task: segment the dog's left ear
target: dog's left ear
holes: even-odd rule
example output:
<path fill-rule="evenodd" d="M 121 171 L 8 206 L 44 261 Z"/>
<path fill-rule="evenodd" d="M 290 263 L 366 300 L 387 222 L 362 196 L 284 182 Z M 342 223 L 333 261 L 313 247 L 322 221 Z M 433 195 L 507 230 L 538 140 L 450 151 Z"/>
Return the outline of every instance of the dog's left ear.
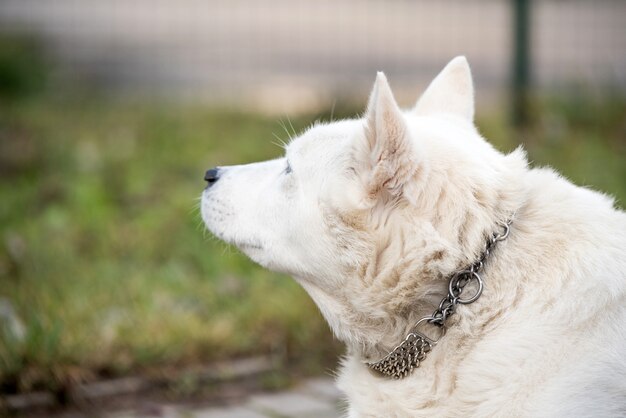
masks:
<path fill-rule="evenodd" d="M 423 115 L 439 113 L 446 113 L 456 115 L 473 123 L 474 111 L 474 91 L 471 72 L 467 59 L 463 56 L 458 56 L 450 61 L 446 66 L 432 82 L 418 101 L 413 111 L 419 115 Z"/>
<path fill-rule="evenodd" d="M 403 193 L 407 195 L 406 184 L 417 171 L 417 165 L 415 145 L 409 135 L 409 131 L 403 114 L 397 104 L 384 74 L 379 71 L 370 97 L 365 117 L 366 151 L 360 155 L 367 168 L 367 172 L 365 176 L 367 196 L 368 200 L 373 201 L 380 197 L 383 192 L 396 197 Z M 411 201 L 415 200 L 414 196 L 406 196 Z"/>

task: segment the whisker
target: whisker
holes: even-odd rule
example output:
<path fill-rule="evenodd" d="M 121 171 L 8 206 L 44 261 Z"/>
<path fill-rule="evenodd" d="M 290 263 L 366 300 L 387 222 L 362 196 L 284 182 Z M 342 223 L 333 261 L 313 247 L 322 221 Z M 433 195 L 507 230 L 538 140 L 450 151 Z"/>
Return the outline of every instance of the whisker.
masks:
<path fill-rule="evenodd" d="M 293 139 L 283 120 L 281 119 L 279 122 L 281 126 L 288 136 L 289 140 L 292 141 Z"/>
<path fill-rule="evenodd" d="M 189 209 L 187 213 L 188 215 L 192 215 L 197 213 L 200 212 L 201 205 L 201 201 L 202 197 L 194 199 L 196 200 Z"/>
<path fill-rule="evenodd" d="M 196 227 L 196 231 L 202 231 L 203 237 L 204 238 L 206 238 L 206 234 L 208 231 L 204 224 L 203 220 L 201 219 L 200 218 L 197 222 Z"/>
<path fill-rule="evenodd" d="M 273 136 L 280 142 L 270 141 L 273 145 L 275 145 L 284 150 L 286 150 L 287 146 L 287 143 L 275 133 L 273 132 L 272 131 Z"/>
<path fill-rule="evenodd" d="M 298 136 L 288 115 L 287 118 L 287 119 L 291 128 L 293 132 L 294 137 L 297 137 Z"/>

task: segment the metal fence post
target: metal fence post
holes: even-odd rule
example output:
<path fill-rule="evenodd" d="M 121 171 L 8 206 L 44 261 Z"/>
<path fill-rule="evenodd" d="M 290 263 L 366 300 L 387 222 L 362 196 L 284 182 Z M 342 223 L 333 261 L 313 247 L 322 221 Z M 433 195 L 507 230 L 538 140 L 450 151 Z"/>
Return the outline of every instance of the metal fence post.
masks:
<path fill-rule="evenodd" d="M 529 108 L 528 97 L 530 81 L 530 47 L 529 43 L 530 25 L 530 6 L 531 0 L 513 0 L 513 11 L 514 29 L 513 38 L 514 46 L 512 65 L 512 121 L 515 127 L 523 127 L 529 122 Z"/>

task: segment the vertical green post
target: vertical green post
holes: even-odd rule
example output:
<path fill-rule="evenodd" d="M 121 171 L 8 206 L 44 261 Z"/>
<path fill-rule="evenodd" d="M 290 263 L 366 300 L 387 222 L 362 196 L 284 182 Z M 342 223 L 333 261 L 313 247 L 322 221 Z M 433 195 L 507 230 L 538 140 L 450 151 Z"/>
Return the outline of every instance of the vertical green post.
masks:
<path fill-rule="evenodd" d="M 529 117 L 529 98 L 528 98 L 530 79 L 530 47 L 529 43 L 530 23 L 530 6 L 531 0 L 513 0 L 514 24 L 514 53 L 512 67 L 512 119 L 514 126 L 519 128 L 524 126 L 528 123 Z"/>

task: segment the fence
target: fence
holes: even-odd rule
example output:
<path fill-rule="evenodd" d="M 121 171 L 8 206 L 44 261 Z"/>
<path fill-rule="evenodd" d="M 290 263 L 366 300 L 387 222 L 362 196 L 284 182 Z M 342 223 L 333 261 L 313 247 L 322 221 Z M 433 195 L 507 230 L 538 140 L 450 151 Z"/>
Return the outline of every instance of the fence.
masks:
<path fill-rule="evenodd" d="M 481 95 L 504 93 L 511 80 L 515 7 L 528 5 L 529 75 L 537 89 L 558 90 L 574 84 L 593 89 L 610 87 L 613 91 L 626 92 L 626 2 L 618 0 L 526 0 L 452 0 L 448 1 L 306 0 L 178 0 L 101 1 L 97 0 L 5 0 L 0 5 L 0 27 L 9 30 L 29 31 L 40 35 L 51 48 L 58 62 L 57 73 L 60 79 L 80 79 L 101 85 L 114 94 L 143 94 L 225 101 L 252 100 L 267 106 L 283 104 L 313 105 L 323 98 L 366 93 L 376 70 L 385 70 L 392 84 L 410 100 L 451 57 L 462 53 L 469 57 Z M 524 84 L 524 72 L 518 72 L 517 82 Z"/>

